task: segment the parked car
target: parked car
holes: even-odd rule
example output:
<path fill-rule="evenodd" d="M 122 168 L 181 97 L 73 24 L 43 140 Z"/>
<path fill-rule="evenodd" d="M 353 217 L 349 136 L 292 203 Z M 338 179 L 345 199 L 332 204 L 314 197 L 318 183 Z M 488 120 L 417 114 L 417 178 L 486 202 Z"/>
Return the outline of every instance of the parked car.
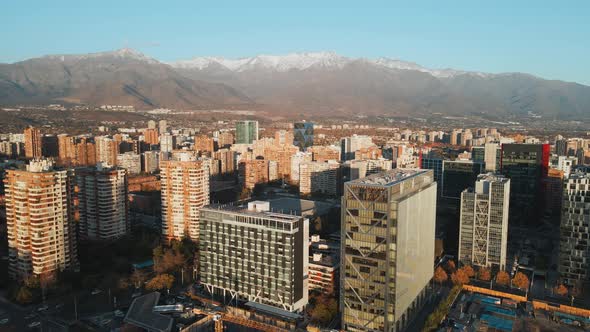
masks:
<path fill-rule="evenodd" d="M 96 295 L 102 293 L 102 290 L 98 289 L 94 289 L 93 291 L 92 289 L 91 295 Z"/>
<path fill-rule="evenodd" d="M 49 309 L 49 306 L 46 304 L 45 304 L 41 305 L 41 306 L 37 308 L 37 311 L 42 312 L 40 311 L 45 311 Z"/>
<path fill-rule="evenodd" d="M 0 325 L 5 325 L 11 320 L 8 318 L 2 318 L 4 319 L 0 319 Z"/>
<path fill-rule="evenodd" d="M 114 312 L 114 316 L 119 318 L 123 318 L 125 315 L 125 313 L 123 311 L 119 310 L 115 310 Z"/>
<path fill-rule="evenodd" d="M 30 328 L 35 328 L 41 326 L 41 322 L 37 321 L 35 321 L 27 325 Z"/>

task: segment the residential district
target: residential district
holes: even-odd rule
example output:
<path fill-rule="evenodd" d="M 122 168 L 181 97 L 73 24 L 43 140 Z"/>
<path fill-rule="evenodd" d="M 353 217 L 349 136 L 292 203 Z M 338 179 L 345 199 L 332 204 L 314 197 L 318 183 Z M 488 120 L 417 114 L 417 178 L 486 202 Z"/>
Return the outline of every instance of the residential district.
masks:
<path fill-rule="evenodd" d="M 491 128 L 427 129 L 394 127 L 395 123 L 260 122 L 252 119 L 214 120 L 199 128 L 168 124 L 165 112 L 139 126 L 97 125 L 81 136 L 48 126 L 21 128 L 0 134 L 1 222 L 0 331 L 372 331 L 582 331 L 590 328 L 590 134 L 531 135 Z"/>

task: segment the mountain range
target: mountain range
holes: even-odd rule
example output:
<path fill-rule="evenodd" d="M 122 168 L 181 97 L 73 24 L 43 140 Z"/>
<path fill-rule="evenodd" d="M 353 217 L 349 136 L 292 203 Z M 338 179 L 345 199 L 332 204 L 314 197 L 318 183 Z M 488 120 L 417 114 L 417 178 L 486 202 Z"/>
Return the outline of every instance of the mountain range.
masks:
<path fill-rule="evenodd" d="M 68 103 L 133 105 L 141 109 L 164 107 L 183 109 L 207 109 L 216 107 L 250 109 L 289 114 L 335 115 L 378 114 L 405 115 L 436 113 L 455 115 L 484 114 L 497 117 L 538 115 L 546 118 L 577 119 L 590 117 L 590 87 L 575 83 L 544 79 L 521 73 L 508 73 L 496 74 L 448 69 L 429 69 L 415 63 L 387 58 L 370 59 L 345 57 L 331 52 L 297 53 L 280 56 L 266 55 L 237 59 L 229 59 L 218 57 L 200 57 L 165 64 L 129 48 L 115 51 L 82 55 L 51 55 L 10 64 L 0 64 L 0 105 L 62 102 Z"/>

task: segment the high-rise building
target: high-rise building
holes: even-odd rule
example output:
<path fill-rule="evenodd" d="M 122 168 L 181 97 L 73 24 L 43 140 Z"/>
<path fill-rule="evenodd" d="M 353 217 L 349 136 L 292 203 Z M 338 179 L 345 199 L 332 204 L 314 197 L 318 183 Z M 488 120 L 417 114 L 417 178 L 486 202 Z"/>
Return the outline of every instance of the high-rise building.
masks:
<path fill-rule="evenodd" d="M 160 135 L 167 132 L 167 121 L 165 120 L 160 120 L 158 124 L 159 126 L 159 133 Z"/>
<path fill-rule="evenodd" d="M 146 173 L 152 173 L 156 172 L 159 168 L 160 151 L 146 151 L 141 154 L 142 160 L 142 171 Z"/>
<path fill-rule="evenodd" d="M 205 152 L 212 153 L 214 150 L 214 139 L 206 135 L 199 135 L 194 137 L 194 149 L 202 153 Z"/>
<path fill-rule="evenodd" d="M 495 172 L 500 170 L 501 150 L 497 143 L 486 143 L 484 146 L 484 157 L 485 169 L 486 171 Z"/>
<path fill-rule="evenodd" d="M 269 179 L 268 168 L 268 160 L 260 159 L 255 159 L 251 160 L 244 160 L 239 163 L 239 175 L 240 181 L 243 185 L 244 188 L 252 190 L 258 184 L 267 183 Z"/>
<path fill-rule="evenodd" d="M 590 192 L 590 173 L 582 172 L 577 172 L 570 175 L 570 177 L 564 181 L 564 185 L 560 231 L 559 264 L 559 271 L 564 283 L 571 286 L 578 286 L 581 284 L 590 282 L 590 199 L 588 195 Z"/>
<path fill-rule="evenodd" d="M 342 201 L 341 291 L 342 327 L 344 331 L 400 331 L 404 329 L 426 300 L 428 286 L 434 271 L 435 218 L 436 206 L 436 184 L 431 170 L 405 170 L 396 169 L 345 183 L 344 195 Z"/>
<path fill-rule="evenodd" d="M 313 146 L 314 138 L 314 127 L 313 123 L 309 122 L 295 122 L 293 129 L 293 145 L 297 146 L 301 151 L 305 151 L 309 147 Z"/>
<path fill-rule="evenodd" d="M 124 236 L 129 232 L 128 199 L 127 173 L 125 169 L 113 167 L 109 168 L 103 168 L 100 164 L 97 167 L 76 169 L 76 181 L 78 189 L 77 193 L 79 217 L 78 228 L 79 234 L 81 239 L 92 240 L 112 240 L 120 238 Z"/>
<path fill-rule="evenodd" d="M 58 157 L 58 140 L 57 136 L 53 135 L 44 135 L 42 138 L 42 156 L 45 157 L 51 157 L 53 158 Z"/>
<path fill-rule="evenodd" d="M 312 152 L 301 152 L 301 151 L 294 154 L 291 158 L 291 173 L 289 179 L 290 183 L 294 185 L 299 185 L 300 177 L 300 163 L 305 162 L 312 161 Z M 321 162 L 328 161 L 326 160 L 322 160 Z"/>
<path fill-rule="evenodd" d="M 462 192 L 461 198 L 459 243 L 458 260 L 464 264 L 498 268 L 503 271 L 506 267 L 507 249 L 509 205 L 510 189 L 510 180 L 503 176 L 489 173 L 479 175 L 474 187 L 466 189 Z"/>
<path fill-rule="evenodd" d="M 141 164 L 141 155 L 133 152 L 125 152 L 125 153 L 117 155 L 117 165 L 122 168 L 126 169 L 128 174 L 134 174 L 132 175 L 140 174 L 142 169 Z"/>
<path fill-rule="evenodd" d="M 78 269 L 76 230 L 73 207 L 73 186 L 72 172 L 65 170 L 60 170 L 53 168 L 53 162 L 46 160 L 39 160 L 30 162 L 26 170 L 7 170 L 4 181 L 6 196 L 6 213 L 8 240 L 9 274 L 12 278 L 20 280 L 35 275 L 44 275 L 51 276 L 56 272 L 68 269 L 74 270 Z"/>
<path fill-rule="evenodd" d="M 25 152 L 25 157 L 29 159 L 38 159 L 42 157 L 42 138 L 41 131 L 37 128 L 29 127 L 24 130 Z"/>
<path fill-rule="evenodd" d="M 201 208 L 209 203 L 209 175 L 208 170 L 201 161 L 189 160 L 169 160 L 160 162 L 161 189 L 162 211 L 162 235 L 165 239 L 170 240 L 174 239 L 181 240 L 184 236 L 188 236 L 192 241 L 198 241 L 199 237 L 199 212 Z"/>
<path fill-rule="evenodd" d="M 555 153 L 559 156 L 566 156 L 568 155 L 568 151 L 567 140 L 563 139 L 557 139 L 555 143 Z"/>
<path fill-rule="evenodd" d="M 355 135 L 347 137 L 341 139 L 341 157 L 342 161 L 350 160 L 355 159 L 355 155 L 356 151 L 361 149 L 370 147 L 374 145 L 371 137 L 364 135 Z"/>
<path fill-rule="evenodd" d="M 270 306 L 283 310 L 293 312 L 302 311 L 308 301 L 308 254 L 309 220 L 301 216 L 271 212 L 269 202 L 254 201 L 244 205 L 214 205 L 203 208 L 201 214 L 199 253 L 199 271 L 202 283 L 211 293 Z"/>
<path fill-rule="evenodd" d="M 152 120 L 149 120 L 148 123 L 148 129 L 156 129 L 156 121 Z"/>
<path fill-rule="evenodd" d="M 436 181 L 438 185 L 437 188 L 437 196 L 440 197 L 442 193 L 442 186 L 443 164 L 443 160 L 441 156 L 436 155 L 432 153 L 430 153 L 425 157 L 420 158 L 420 164 L 421 162 L 420 168 L 433 170 L 434 181 Z"/>
<path fill-rule="evenodd" d="M 217 138 L 218 142 L 218 147 L 221 148 L 227 148 L 234 144 L 234 136 L 231 132 L 225 131 L 223 131 L 218 134 Z"/>
<path fill-rule="evenodd" d="M 313 161 L 324 162 L 330 160 L 341 160 L 340 153 L 341 153 L 340 149 L 335 146 L 312 146 L 307 149 L 307 151 L 312 153 L 312 157 Z"/>
<path fill-rule="evenodd" d="M 510 223 L 520 223 L 537 224 L 544 211 L 543 207 L 542 180 L 548 175 L 550 148 L 548 144 L 503 144 L 502 149 L 501 172 L 511 180 L 510 203 Z"/>
<path fill-rule="evenodd" d="M 299 184 L 300 193 L 303 194 L 320 193 L 330 195 L 337 195 L 339 185 L 340 163 L 332 160 L 333 161 L 321 162 L 312 162 L 314 161 L 301 162 L 299 166 Z"/>
<path fill-rule="evenodd" d="M 442 187 L 441 196 L 447 198 L 460 199 L 462 191 L 470 187 L 473 187 L 478 175 L 484 172 L 484 163 L 470 160 L 453 160 L 443 160 L 442 179 L 441 185 Z"/>
<path fill-rule="evenodd" d="M 236 163 L 236 155 L 235 151 L 230 150 L 226 148 L 222 148 L 224 149 L 220 149 L 213 153 L 212 157 L 219 163 L 219 173 L 223 175 L 224 174 L 233 174 L 236 170 L 235 161 Z"/>
<path fill-rule="evenodd" d="M 117 160 L 117 156 L 119 152 L 119 143 L 109 137 L 101 136 L 99 137 L 95 137 L 96 158 L 96 162 L 100 162 L 106 165 L 112 166 L 116 165 Z"/>
<path fill-rule="evenodd" d="M 145 142 L 150 145 L 155 145 L 159 144 L 159 135 L 157 129 L 153 128 L 154 129 L 149 128 L 144 131 L 144 142 Z"/>
<path fill-rule="evenodd" d="M 343 172 L 344 180 L 349 181 L 365 177 L 369 175 L 387 171 L 392 169 L 392 162 L 391 160 L 380 158 L 382 159 L 351 160 L 347 161 L 343 164 Z"/>
<path fill-rule="evenodd" d="M 163 133 L 165 134 L 160 135 L 160 151 L 169 153 L 176 149 L 176 136 L 172 135 L 168 133 Z"/>
<path fill-rule="evenodd" d="M 290 145 L 293 143 L 294 139 L 293 133 L 289 131 L 283 130 L 279 130 L 275 132 L 275 144 L 278 146 Z"/>
<path fill-rule="evenodd" d="M 236 144 L 251 144 L 258 139 L 258 121 L 245 120 L 243 121 L 236 121 Z"/>

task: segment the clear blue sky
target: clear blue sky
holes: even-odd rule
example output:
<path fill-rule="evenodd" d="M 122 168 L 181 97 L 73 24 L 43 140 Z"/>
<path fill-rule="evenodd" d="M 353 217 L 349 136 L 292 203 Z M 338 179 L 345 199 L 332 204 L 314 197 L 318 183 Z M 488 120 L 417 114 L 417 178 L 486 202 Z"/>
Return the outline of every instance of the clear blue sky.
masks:
<path fill-rule="evenodd" d="M 127 45 L 162 61 L 169 61 L 207 55 L 234 57 L 307 51 L 334 51 L 345 56 L 370 57 L 387 56 L 415 62 L 433 68 L 451 68 L 492 72 L 521 71 L 544 77 L 590 84 L 590 1 L 543 1 L 539 0 L 499 1 L 382 1 L 296 1 L 289 7 L 279 7 L 280 1 L 252 1 L 232 2 L 210 1 L 136 1 L 128 0 L 108 1 L 12 0 L 3 4 L 0 13 L 0 62 L 12 62 L 45 54 L 84 53 L 116 49 Z"/>

